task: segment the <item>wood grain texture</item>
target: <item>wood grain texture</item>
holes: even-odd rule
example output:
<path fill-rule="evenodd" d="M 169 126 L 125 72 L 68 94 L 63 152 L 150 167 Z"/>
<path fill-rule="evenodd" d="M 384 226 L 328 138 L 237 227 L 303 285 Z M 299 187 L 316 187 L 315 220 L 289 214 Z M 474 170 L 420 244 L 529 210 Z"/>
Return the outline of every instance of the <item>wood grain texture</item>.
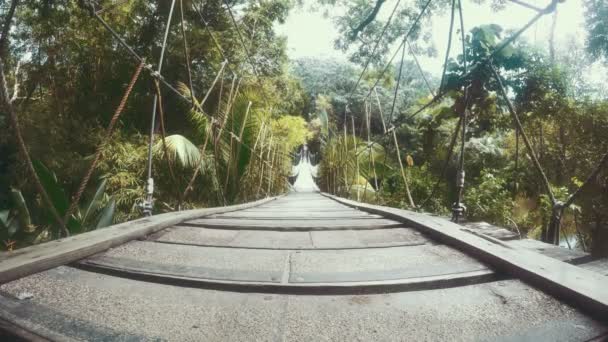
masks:
<path fill-rule="evenodd" d="M 199 209 L 162 214 L 114 225 L 107 228 L 97 230 L 74 236 L 24 248 L 13 252 L 7 252 L 0 254 L 0 283 L 5 283 L 31 274 L 76 261 L 132 240 L 139 238 L 184 221 L 215 214 L 222 213 L 249 208 L 270 202 L 276 198 L 272 197 L 253 202 L 231 206 L 214 208 Z"/>
<path fill-rule="evenodd" d="M 466 228 L 446 220 L 406 210 L 377 206 L 349 200 L 326 194 L 322 194 L 343 204 L 399 221 L 416 228 L 445 243 L 473 256 L 495 268 L 529 283 L 548 293 L 569 303 L 603 320 L 608 320 L 608 278 L 598 273 L 584 269 L 526 249 L 515 247 L 497 239 L 487 238 L 467 232 Z"/>

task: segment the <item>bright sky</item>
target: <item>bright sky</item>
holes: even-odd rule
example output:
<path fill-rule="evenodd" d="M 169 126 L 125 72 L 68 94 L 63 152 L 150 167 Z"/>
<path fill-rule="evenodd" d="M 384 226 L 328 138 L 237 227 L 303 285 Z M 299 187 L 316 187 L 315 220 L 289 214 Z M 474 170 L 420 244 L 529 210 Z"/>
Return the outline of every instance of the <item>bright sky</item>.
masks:
<path fill-rule="evenodd" d="M 339 36 L 329 13 L 329 18 L 323 16 L 323 12 L 313 12 L 309 7 L 316 0 L 304 0 L 304 6 L 293 11 L 284 25 L 277 26 L 277 33 L 288 36 L 288 54 L 291 59 L 306 57 L 331 57 L 343 60 L 347 58 L 343 53 L 334 49 L 334 40 Z M 531 10 L 512 3 L 507 3 L 506 8 L 495 13 L 490 6 L 491 0 L 486 1 L 484 5 L 479 5 L 470 0 L 463 0 L 463 15 L 465 19 L 465 30 L 469 30 L 473 27 L 485 24 L 495 23 L 506 29 L 518 29 L 527 23 L 536 13 Z M 584 9 L 580 0 L 568 0 L 558 6 L 558 15 L 555 35 L 556 45 L 567 42 L 573 36 L 583 41 L 585 36 L 584 23 Z M 428 72 L 439 73 L 443 62 L 443 55 L 447 41 L 447 34 L 449 26 L 449 12 L 442 16 L 433 17 L 433 40 L 439 56 L 433 58 L 421 57 L 421 63 Z M 523 35 L 529 40 L 547 48 L 552 19 L 550 15 L 542 18 Z M 387 0 L 379 14 L 379 18 L 385 19 L 389 14 L 397 0 Z M 452 45 L 452 57 L 460 52 L 458 48 L 460 44 L 455 33 Z M 528 3 L 541 7 L 546 6 L 550 0 L 524 0 Z M 457 17 L 455 24 L 459 25 Z"/>

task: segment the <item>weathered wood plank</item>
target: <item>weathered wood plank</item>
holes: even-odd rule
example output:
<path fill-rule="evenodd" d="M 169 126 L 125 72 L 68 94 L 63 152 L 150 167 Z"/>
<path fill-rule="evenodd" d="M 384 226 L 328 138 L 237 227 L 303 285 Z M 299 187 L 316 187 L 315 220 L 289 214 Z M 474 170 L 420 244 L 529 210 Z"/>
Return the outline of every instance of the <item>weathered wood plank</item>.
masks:
<path fill-rule="evenodd" d="M 365 219 L 369 219 L 373 218 L 378 219 L 383 217 L 380 216 L 354 210 L 337 213 L 333 212 L 317 212 L 313 211 L 291 212 L 279 211 L 281 210 L 266 212 L 253 212 L 246 210 L 243 211 L 233 212 L 222 214 L 213 215 L 208 218 L 237 219 L 249 219 L 272 220 L 280 220 L 284 219 L 297 220 L 324 219 L 356 219 L 360 218 Z"/>
<path fill-rule="evenodd" d="M 378 206 L 362 203 L 341 198 L 328 194 L 324 195 L 346 205 L 397 220 L 417 228 L 442 241 L 474 256 L 497 269 L 512 275 L 532 284 L 543 290 L 576 306 L 604 320 L 608 318 L 608 278 L 598 273 L 581 268 L 526 249 L 510 246 L 506 243 L 499 240 L 474 235 L 464 231 L 462 226 L 443 219 L 405 210 Z"/>
<path fill-rule="evenodd" d="M 591 271 L 596 272 L 605 276 L 608 276 L 608 258 L 603 258 L 579 265 L 581 267 Z"/>
<path fill-rule="evenodd" d="M 520 239 L 520 236 L 516 233 L 508 230 L 504 228 L 493 225 L 483 221 L 481 222 L 467 222 L 460 224 L 472 230 L 498 239 L 503 241 L 510 240 Z"/>
<path fill-rule="evenodd" d="M 529 239 L 523 239 L 510 241 L 507 244 L 515 247 L 528 249 L 564 262 L 579 265 L 593 260 L 593 258 L 590 254 L 577 250 L 571 250 L 566 248 L 545 243 L 540 241 Z"/>
<path fill-rule="evenodd" d="M 25 248 L 12 252 L 7 252 L 0 254 L 0 284 L 25 276 L 78 260 L 103 251 L 131 240 L 139 238 L 184 221 L 199 217 L 242 209 L 260 205 L 271 201 L 276 198 L 268 198 L 259 201 L 225 207 L 189 210 L 187 211 L 167 213 L 111 226 L 106 228 Z"/>
<path fill-rule="evenodd" d="M 211 219 L 204 218 L 185 221 L 182 225 L 211 228 L 224 229 L 248 229 L 271 230 L 327 230 L 358 229 L 382 229 L 402 227 L 403 225 L 399 222 L 383 219 L 366 219 L 336 220 L 319 219 L 303 220 L 293 220 L 289 219 L 277 220 L 234 219 L 221 219 L 219 218 Z"/>

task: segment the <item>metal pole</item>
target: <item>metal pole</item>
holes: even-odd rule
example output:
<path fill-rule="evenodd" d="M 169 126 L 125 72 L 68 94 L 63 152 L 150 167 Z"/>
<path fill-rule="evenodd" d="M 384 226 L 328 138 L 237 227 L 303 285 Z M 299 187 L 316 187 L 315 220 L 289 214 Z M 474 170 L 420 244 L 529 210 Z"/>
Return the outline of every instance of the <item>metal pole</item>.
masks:
<path fill-rule="evenodd" d="M 146 195 L 142 207 L 145 216 L 152 216 L 153 203 L 154 181 L 152 175 L 152 158 L 154 139 L 155 124 L 156 118 L 158 95 L 155 94 L 153 104 L 151 122 L 148 151 L 147 166 L 147 174 Z M 157 72 L 160 76 L 164 59 L 164 58 L 173 12 L 175 6 L 176 0 L 172 0 L 172 2 L 169 13 L 162 46 Z"/>

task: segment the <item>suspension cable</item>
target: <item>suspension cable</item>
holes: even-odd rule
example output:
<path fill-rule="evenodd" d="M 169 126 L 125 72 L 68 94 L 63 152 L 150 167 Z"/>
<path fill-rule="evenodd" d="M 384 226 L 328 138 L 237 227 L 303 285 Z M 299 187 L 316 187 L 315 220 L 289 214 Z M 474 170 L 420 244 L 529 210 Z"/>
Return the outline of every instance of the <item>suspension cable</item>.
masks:
<path fill-rule="evenodd" d="M 397 81 L 395 87 L 392 103 L 391 109 L 388 122 L 391 123 L 393 118 L 396 101 L 398 94 L 398 89 L 399 91 L 401 81 L 403 65 L 405 54 L 406 45 L 404 44 L 403 43 L 402 50 L 401 59 L 399 68 L 398 73 Z"/>
<path fill-rule="evenodd" d="M 148 148 L 147 167 L 147 175 L 146 196 L 142 206 L 143 212 L 145 216 L 152 216 L 153 204 L 154 181 L 152 175 L 152 158 L 154 139 L 155 128 L 156 124 L 155 122 L 156 118 L 158 95 L 155 94 L 153 102 L 150 131 Z M 161 74 L 167 43 L 172 18 L 176 0 L 172 0 L 170 9 L 167 20 L 158 66 L 156 73 Z"/>
<path fill-rule="evenodd" d="M 352 98 L 360 83 L 371 61 L 376 53 L 376 51 L 386 31 L 389 26 L 396 11 L 399 5 L 401 0 L 398 0 L 395 5 L 386 23 L 383 28 L 379 37 L 377 38 L 371 53 L 366 62 L 363 69 L 360 74 L 355 85 L 348 98 Z"/>
<path fill-rule="evenodd" d="M 8 34 L 13 16 L 18 0 L 13 0 L 11 4 L 11 8 L 5 19 L 2 37 L 0 39 L 0 101 L 8 113 L 9 118 L 14 130 L 18 146 L 24 160 L 29 173 L 34 181 L 35 186 L 42 199 L 49 208 L 52 216 L 59 225 L 59 227 L 65 236 L 69 236 L 69 231 L 64 221 L 51 200 L 49 195 L 42 184 L 35 169 L 24 139 L 22 135 L 18 117 L 8 92 L 7 83 L 4 72 L 4 48 L 8 42 Z"/>
<path fill-rule="evenodd" d="M 237 33 L 237 35 L 242 46 L 246 54 L 248 61 L 252 67 L 255 76 L 258 77 L 259 75 L 256 66 L 248 49 L 244 41 L 244 39 L 239 28 L 231 8 L 227 0 L 223 0 L 224 4 L 225 4 L 233 24 Z"/>
<path fill-rule="evenodd" d="M 195 93 L 193 85 L 192 73 L 190 63 L 190 58 L 188 49 L 188 45 L 184 21 L 183 0 L 179 0 L 180 10 L 180 23 L 183 42 L 184 57 L 187 70 L 190 90 L 190 93 L 193 106 L 196 101 Z"/>
<path fill-rule="evenodd" d="M 81 181 L 78 189 L 68 209 L 64 214 L 63 221 L 67 222 L 78 204 L 98 163 L 101 159 L 101 156 L 104 148 L 109 141 L 113 133 L 114 128 L 125 106 L 134 86 L 138 79 L 145 64 L 141 63 L 136 69 L 124 93 L 122 98 L 111 119 L 106 130 L 104 139 L 97 146 L 96 151 L 87 171 Z"/>
<path fill-rule="evenodd" d="M 409 51 L 412 56 L 415 63 L 419 72 L 425 83 L 431 95 L 431 96 L 435 96 L 435 92 L 431 86 L 425 74 L 411 45 L 408 39 L 406 42 L 408 46 Z"/>
<path fill-rule="evenodd" d="M 440 81 L 438 93 L 441 93 L 444 87 L 444 84 L 447 71 L 448 62 L 450 54 L 451 46 L 453 35 L 454 18 L 455 14 L 456 0 L 452 0 L 451 14 L 450 19 L 449 31 L 448 35 L 447 46 L 444 60 L 442 76 Z M 461 33 L 464 34 L 464 32 Z"/>
<path fill-rule="evenodd" d="M 486 65 L 493 60 L 494 57 L 515 40 L 542 17 L 552 12 L 556 7 L 559 0 L 552 0 L 552 2 L 542 11 L 538 13 L 521 28 L 505 40 L 491 52 L 492 53 L 461 77 L 461 79 L 465 79 L 471 75 L 480 68 Z M 409 120 L 413 118 L 443 98 L 447 93 L 447 91 L 443 91 L 435 95 L 435 97 L 408 116 L 399 120 L 394 124 L 398 127 Z"/>
<path fill-rule="evenodd" d="M 467 128 L 467 114 L 469 105 L 470 97 L 469 87 L 465 87 L 463 96 L 464 98 L 464 105 L 460 114 L 462 127 L 461 132 L 460 151 L 457 177 L 456 181 L 457 195 L 456 201 L 452 208 L 452 220 L 457 223 L 461 217 L 465 215 L 466 211 L 466 207 L 463 203 L 463 199 L 465 184 L 465 168 L 464 164 Z M 464 20 L 462 10 L 462 1 L 458 0 L 458 7 L 461 31 L 463 63 L 464 73 L 468 72 L 466 43 L 465 45 Z M 452 10 L 452 17 L 454 14 L 454 7 Z M 453 6 L 455 6 L 455 0 L 453 2 Z"/>
<path fill-rule="evenodd" d="M 366 100 L 370 96 L 373 89 L 377 86 L 384 75 L 388 70 L 392 64 L 393 61 L 399 51 L 405 43 L 405 42 L 414 31 L 422 17 L 426 11 L 432 1 L 433 0 L 428 0 L 425 4 L 413 23 L 410 27 L 401 43 L 396 50 L 388 62 L 385 67 L 378 76 L 374 84 L 370 89 L 369 93 L 365 97 Z"/>

